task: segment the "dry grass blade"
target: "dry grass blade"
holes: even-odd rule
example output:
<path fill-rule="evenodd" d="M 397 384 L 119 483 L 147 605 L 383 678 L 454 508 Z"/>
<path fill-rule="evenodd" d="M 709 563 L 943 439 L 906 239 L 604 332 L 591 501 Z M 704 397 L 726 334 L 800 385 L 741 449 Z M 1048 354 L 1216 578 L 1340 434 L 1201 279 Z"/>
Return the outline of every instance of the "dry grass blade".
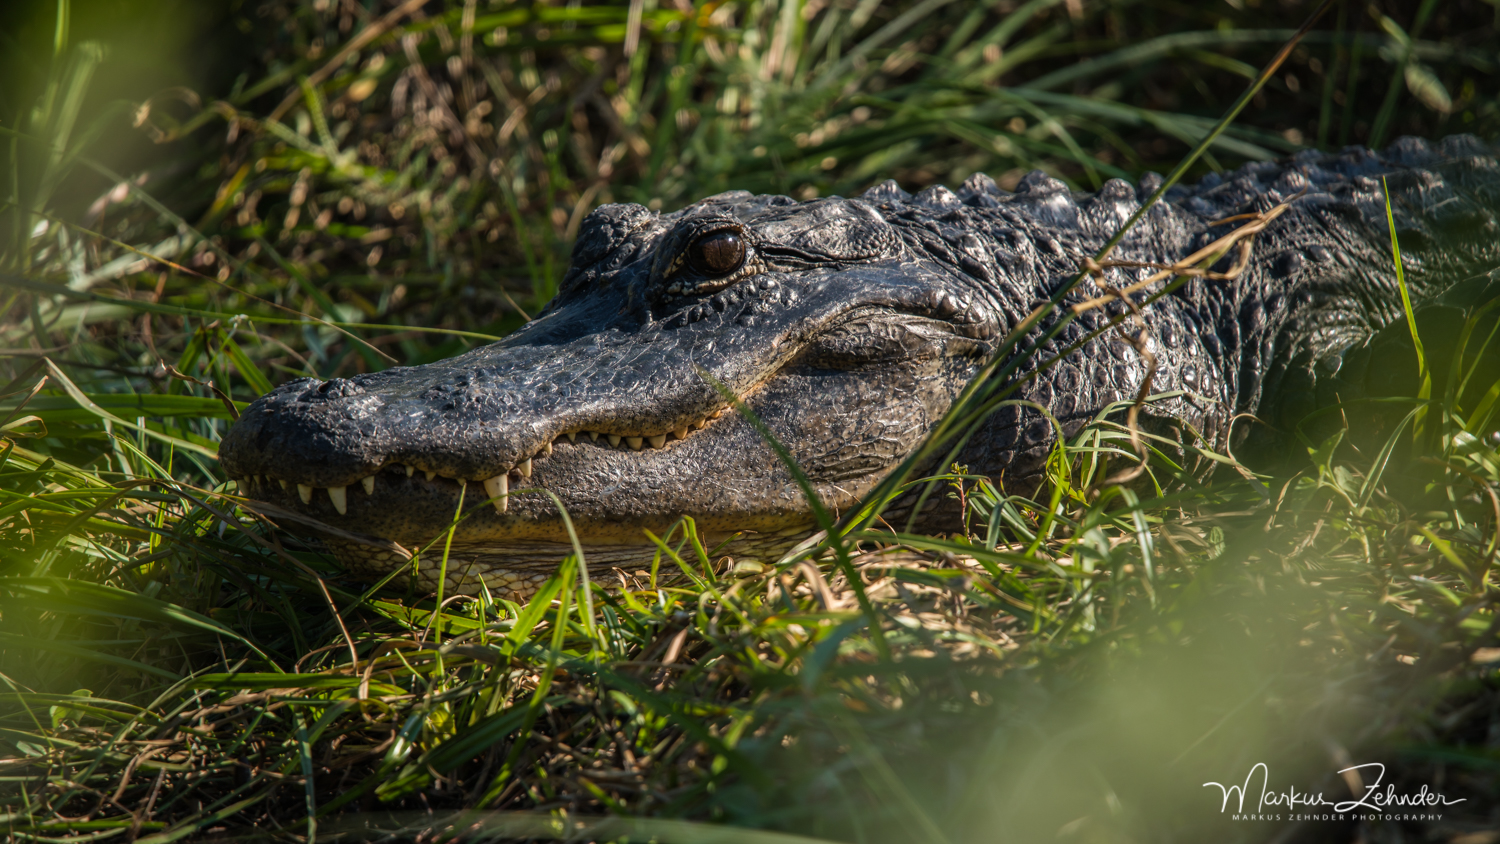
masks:
<path fill-rule="evenodd" d="M 1233 280 L 1244 272 L 1250 260 L 1254 237 L 1290 207 L 1296 196 L 1263 212 L 1249 215 L 1252 219 L 1185 258 L 1170 265 L 1145 262 L 1087 259 L 1082 269 L 1106 291 L 1104 295 L 1072 305 L 1071 310 L 1076 314 L 1102 307 L 1115 300 L 1128 301 L 1128 297 L 1168 279 L 1193 277 L 1219 281 Z M 1108 268 L 1150 268 L 1158 272 L 1122 288 L 1107 287 L 1104 282 Z M 1232 249 L 1237 250 L 1236 259 L 1229 269 L 1221 272 L 1213 271 L 1209 268 Z M 1212 225 L 1222 225 L 1236 218 L 1227 218 Z"/>

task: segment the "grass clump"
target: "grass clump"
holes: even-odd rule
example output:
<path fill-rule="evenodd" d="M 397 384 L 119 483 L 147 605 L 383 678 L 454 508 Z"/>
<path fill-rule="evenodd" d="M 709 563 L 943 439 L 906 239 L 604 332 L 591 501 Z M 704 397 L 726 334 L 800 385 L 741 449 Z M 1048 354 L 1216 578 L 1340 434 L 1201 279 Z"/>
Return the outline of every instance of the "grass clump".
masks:
<path fill-rule="evenodd" d="M 1493 439 L 1497 386 L 1483 383 L 1491 323 L 1472 311 L 1450 361 L 1429 350 L 1422 371 L 1453 371 L 1446 388 L 1408 405 L 1424 412 L 1372 445 L 1336 429 L 1270 476 L 1207 452 L 1225 467 L 1204 482 L 1111 413 L 1059 445 L 1040 491 L 1020 496 L 954 466 L 937 478 L 901 478 L 962 502 L 965 530 L 932 537 L 853 517 L 771 569 L 722 561 L 686 519 L 663 538 L 650 569 L 599 572 L 572 555 L 530 602 L 414 595 L 348 580 L 330 557 L 240 506 L 213 459 L 218 439 L 244 402 L 288 376 L 345 374 L 441 358 L 516 327 L 552 294 L 579 219 L 598 202 L 634 200 L 669 208 L 728 187 L 806 195 L 851 192 L 891 175 L 908 187 L 1042 166 L 1080 186 L 1171 165 L 1193 146 L 1196 169 L 1403 130 L 1493 126 L 1494 107 L 1471 92 L 1494 74 L 1487 7 L 1424 3 L 1416 16 L 1340 6 L 1246 104 L 1252 117 L 1211 138 L 1218 116 L 1289 33 L 1271 12 L 1181 12 L 1156 3 L 630 5 L 360 4 L 271 0 L 230 14 L 254 48 L 252 69 L 218 91 L 155 97 L 128 110 L 87 113 L 90 74 L 106 53 L 52 32 L 53 69 L 26 121 L 11 119 L 0 261 L 7 373 L 0 397 L 0 822 L 16 840 L 423 837 L 460 832 L 497 839 L 966 841 L 1002 833 L 1017 840 L 1267 838 L 1283 827 L 1228 825 L 1204 782 L 1236 782 L 1258 761 L 1282 784 L 1346 795 L 1345 763 L 1384 760 L 1405 791 L 1427 783 L 1455 799 L 1437 832 L 1468 832 L 1493 822 L 1494 588 L 1500 466 Z M 163 150 L 146 164 L 109 160 L 93 139 L 125 111 Z M 1105 483 L 1146 448 L 1151 470 L 1128 487 Z M 1312 824 L 1302 834 L 1327 838 L 1357 829 Z M 1429 828 L 1376 821 L 1390 837 Z"/>
<path fill-rule="evenodd" d="M 1493 700 L 1493 679 L 1471 662 L 1492 637 L 1493 502 L 1470 498 L 1500 484 L 1500 460 L 1454 431 L 1436 476 L 1452 507 L 1423 513 L 1432 490 L 1403 493 L 1381 478 L 1392 470 L 1331 440 L 1313 453 L 1311 468 L 1273 491 L 1251 478 L 1139 499 L 1118 486 L 1091 497 L 1100 451 L 1131 454 L 1123 427 L 1101 421 L 1060 450 L 1049 498 L 1032 500 L 956 474 L 945 480 L 971 511 L 969 532 L 940 538 L 869 532 L 847 536 L 859 585 L 875 609 L 889 656 L 883 658 L 849 579 L 824 565 L 820 547 L 776 570 L 720 572 L 688 520 L 667 537 L 651 571 L 596 573 L 590 618 L 572 557 L 526 607 L 482 597 L 436 604 L 352 591 L 320 553 L 258 543 L 258 526 L 233 518 L 232 502 L 173 486 L 142 519 L 98 506 L 119 488 L 84 469 L 54 466 L 76 483 L 34 497 L 30 512 L 67 507 L 69 576 L 41 566 L 4 577 L 10 716 L 5 726 L 12 835 L 35 836 L 133 829 L 140 836 L 282 828 L 285 835 L 494 824 L 517 835 L 543 835 L 504 811 L 540 811 L 587 829 L 602 816 L 715 820 L 842 840 L 965 840 L 1001 822 L 1030 837 L 1071 823 L 1138 834 L 1213 830 L 1214 815 L 1196 783 L 1226 780 L 1230 763 L 1251 758 L 1298 777 L 1328 770 L 1326 748 L 1449 759 L 1474 750 L 1422 737 L 1454 723 L 1429 714 L 1451 684 L 1476 701 Z M 163 551 L 120 559 L 91 550 L 121 545 L 126 525 L 163 538 Z M 1460 765 L 1444 792 L 1482 802 L 1494 784 Z M 45 460 L 17 450 L 7 471 L 35 471 Z M 668 841 L 699 833 L 647 826 L 629 827 Z M 56 693 L 82 675 L 96 687 Z"/>

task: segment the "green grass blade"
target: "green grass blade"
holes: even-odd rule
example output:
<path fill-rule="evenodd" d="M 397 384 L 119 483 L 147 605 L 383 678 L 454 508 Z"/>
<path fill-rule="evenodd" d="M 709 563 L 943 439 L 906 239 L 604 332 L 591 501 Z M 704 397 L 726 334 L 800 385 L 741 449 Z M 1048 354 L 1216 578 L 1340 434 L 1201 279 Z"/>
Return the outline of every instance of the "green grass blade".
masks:
<path fill-rule="evenodd" d="M 63 613 L 134 619 L 159 623 L 216 634 L 253 647 L 247 639 L 212 619 L 177 605 L 121 589 L 91 582 L 57 577 L 9 577 L 0 577 L 0 591 L 12 601 L 22 601 L 34 608 Z"/>
<path fill-rule="evenodd" d="M 152 438 L 171 445 L 175 448 L 199 454 L 216 460 L 218 455 L 216 449 L 206 447 L 186 440 L 161 433 L 136 423 L 127 421 L 113 414 L 91 401 L 87 395 L 80 389 L 53 363 L 49 359 L 47 366 L 52 376 L 81 407 L 102 419 L 114 424 L 137 431 Z"/>
<path fill-rule="evenodd" d="M 1423 345 L 1417 326 L 1410 293 L 1405 277 L 1388 186 L 1383 176 L 1382 183 L 1385 200 L 1385 210 L 1390 234 L 1394 268 L 1404 313 L 1413 343 L 1418 365 L 1419 389 L 1417 397 L 1425 402 L 1431 398 L 1432 380 Z M 1421 438 L 1427 409 L 1425 405 L 1416 409 L 1413 425 L 1413 438 Z"/>

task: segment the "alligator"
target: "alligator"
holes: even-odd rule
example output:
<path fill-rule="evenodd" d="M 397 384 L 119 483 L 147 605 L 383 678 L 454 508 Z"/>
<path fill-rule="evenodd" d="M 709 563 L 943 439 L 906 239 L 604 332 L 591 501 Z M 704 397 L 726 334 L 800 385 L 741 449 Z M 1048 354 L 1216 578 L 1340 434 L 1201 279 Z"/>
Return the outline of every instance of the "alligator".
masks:
<path fill-rule="evenodd" d="M 1158 297 L 1165 280 L 1081 313 L 1056 333 L 1021 321 L 1071 281 L 1164 180 L 1148 173 L 1136 185 L 1114 178 L 1090 195 L 1036 170 L 1007 192 L 983 174 L 911 195 L 889 180 L 854 198 L 795 199 L 730 190 L 666 214 L 635 204 L 604 204 L 585 218 L 558 294 L 537 317 L 499 341 L 436 363 L 322 380 L 287 381 L 249 406 L 222 439 L 221 465 L 246 496 L 328 529 L 319 534 L 345 568 L 371 578 L 406 569 L 422 589 L 526 598 L 573 548 L 564 507 L 591 568 L 633 571 L 650 563 L 659 537 L 688 515 L 708 542 L 733 559 L 773 561 L 811 533 L 815 522 L 803 490 L 736 399 L 787 449 L 828 509 L 845 513 L 907 457 L 1016 330 L 1041 349 L 1009 373 L 1021 402 L 1002 406 L 971 434 L 956 462 L 1014 489 L 1039 479 L 1056 439 L 1148 389 L 1162 397 L 1140 408 L 1142 422 L 1226 449 L 1246 440 L 1248 429 L 1286 430 L 1302 414 L 1369 388 L 1356 382 L 1396 377 L 1371 343 L 1404 323 L 1387 226 L 1387 189 L 1412 298 L 1431 303 L 1464 279 L 1499 279 L 1500 149 L 1469 135 L 1434 143 L 1403 137 L 1384 150 L 1307 151 L 1174 187 L 1133 226 L 1110 255 L 1117 263 L 1074 285 L 1060 301 L 1066 307 L 1143 280 L 1219 238 L 1245 214 L 1278 215 L 1256 236 L 1238 273 L 1191 278 Z M 1146 329 L 1134 344 L 1108 325 L 1133 309 Z M 1033 363 L 1077 345 L 1050 369 Z M 1232 270 L 1233 250 L 1213 267 Z"/>

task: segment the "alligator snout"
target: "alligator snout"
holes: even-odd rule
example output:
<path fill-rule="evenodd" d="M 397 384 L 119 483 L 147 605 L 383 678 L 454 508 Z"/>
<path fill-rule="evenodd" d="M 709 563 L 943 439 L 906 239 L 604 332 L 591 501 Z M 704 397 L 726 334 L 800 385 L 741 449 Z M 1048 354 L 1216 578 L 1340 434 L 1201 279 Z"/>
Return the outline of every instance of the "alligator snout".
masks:
<path fill-rule="evenodd" d="M 429 367 L 400 369 L 321 382 L 306 378 L 286 384 L 253 404 L 227 435 L 221 452 L 232 475 L 297 490 L 304 504 L 325 489 L 339 514 L 347 512 L 347 488 L 358 485 L 370 492 L 379 475 L 388 472 L 480 485 L 503 514 L 510 486 L 531 479 L 536 463 L 551 456 L 557 443 L 585 441 L 603 447 L 632 451 L 665 448 L 668 442 L 685 440 L 723 414 L 728 404 L 686 366 L 661 365 L 652 373 L 635 372 L 629 359 L 592 341 L 579 348 L 489 347 Z"/>

